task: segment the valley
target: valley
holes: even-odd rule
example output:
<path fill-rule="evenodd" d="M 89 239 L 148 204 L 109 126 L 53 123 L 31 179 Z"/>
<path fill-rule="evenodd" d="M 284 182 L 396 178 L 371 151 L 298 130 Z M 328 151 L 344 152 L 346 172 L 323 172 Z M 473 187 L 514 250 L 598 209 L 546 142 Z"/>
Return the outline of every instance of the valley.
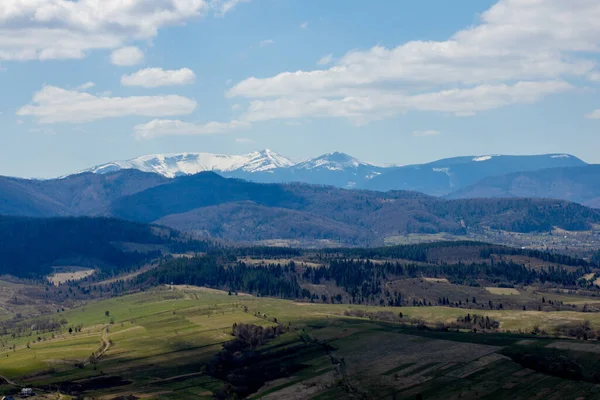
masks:
<path fill-rule="evenodd" d="M 600 400 L 600 88 L 600 0 L 393 1 L 191 0 L 0 0 L 0 400 Z"/>
<path fill-rule="evenodd" d="M 450 323 L 466 313 L 460 310 L 442 307 L 369 308 L 364 317 L 351 316 L 354 312 L 366 311 L 365 307 L 353 305 L 324 305 L 248 296 L 231 296 L 227 293 L 166 286 L 152 291 L 87 304 L 64 313 L 63 317 L 68 321 L 62 333 L 52 334 L 37 333 L 39 340 L 18 340 L 13 349 L 0 354 L 0 368 L 6 378 L 19 384 L 34 387 L 39 393 L 52 392 L 84 393 L 95 398 L 118 398 L 122 396 L 170 399 L 227 398 L 237 391 L 244 394 L 246 382 L 261 386 L 260 390 L 248 398 L 390 398 L 411 399 L 420 394 L 424 398 L 437 397 L 443 393 L 450 398 L 478 398 L 484 395 L 493 398 L 526 397 L 534 393 L 544 393 L 546 398 L 593 397 L 598 394 L 594 377 L 580 376 L 576 381 L 559 377 L 561 371 L 548 372 L 529 368 L 513 356 L 514 351 L 541 357 L 564 357 L 588 368 L 593 366 L 599 345 L 532 334 L 531 323 L 538 323 L 541 331 L 550 330 L 558 321 L 581 322 L 588 319 L 593 329 L 600 329 L 600 321 L 581 312 L 559 313 L 529 313 L 525 319 L 522 311 L 485 312 L 486 316 L 499 321 L 502 330 L 525 333 L 461 333 L 440 331 L 435 324 Z M 235 378 L 220 379 L 218 370 L 212 370 L 224 344 L 231 340 L 232 326 L 244 324 L 266 327 L 281 326 L 281 335 L 253 349 L 253 370 L 246 369 L 242 359 L 239 366 L 223 364 L 222 368 L 237 368 Z M 410 323 L 378 321 L 376 315 L 368 318 L 369 313 L 403 313 L 405 321 L 420 320 L 430 328 L 418 327 Z M 111 345 L 101 354 L 97 353 L 104 334 Z M 79 327 L 74 333 L 65 332 L 67 326 Z M 260 370 L 269 372 L 270 378 L 260 375 Z M 10 385 L 4 384 L 0 388 L 11 391 Z"/>
<path fill-rule="evenodd" d="M 184 256 L 167 252 L 151 267 L 132 274 L 130 266 L 113 267 L 110 280 L 104 272 L 54 284 L 23 280 L 0 281 L 0 298 L 4 312 L 0 320 L 0 372 L 5 381 L 0 387 L 5 393 L 18 392 L 21 387 L 33 387 L 38 394 L 61 393 L 65 396 L 114 399 L 123 397 L 168 399 L 217 398 L 414 398 L 419 395 L 435 398 L 445 392 L 452 398 L 527 397 L 533 387 L 554 399 L 572 395 L 596 397 L 596 346 L 591 340 L 600 339 L 600 265 L 564 255 L 471 242 L 435 242 L 422 244 L 363 249 L 226 248 L 213 245 Z M 564 365 L 547 371 L 543 364 L 558 357 Z"/>
<path fill-rule="evenodd" d="M 562 199 L 509 196 L 443 198 L 414 191 L 347 189 L 338 174 L 347 162 L 361 169 L 364 165 L 338 153 L 294 166 L 270 152 L 237 159 L 201 155 L 173 156 L 176 164 L 154 164 L 154 158 L 117 164 L 51 181 L 0 178 L 0 379 L 0 394 L 17 394 L 23 387 L 33 388 L 39 398 L 89 399 L 300 399 L 529 398 L 534 394 L 557 399 L 600 398 L 596 342 L 600 339 L 600 211 Z M 245 162 L 264 170 L 244 173 L 268 174 L 272 169 L 302 167 L 299 183 L 261 183 L 224 176 L 246 168 Z M 495 168 L 532 160 L 497 157 L 454 160 L 457 170 L 492 161 Z M 196 166 L 203 170 L 228 164 L 229 172 L 199 172 L 183 163 L 213 162 Z M 310 177 L 316 164 L 328 170 L 325 178 Z M 463 184 L 479 179 L 463 171 Z M 542 163 L 571 158 L 535 158 Z"/>

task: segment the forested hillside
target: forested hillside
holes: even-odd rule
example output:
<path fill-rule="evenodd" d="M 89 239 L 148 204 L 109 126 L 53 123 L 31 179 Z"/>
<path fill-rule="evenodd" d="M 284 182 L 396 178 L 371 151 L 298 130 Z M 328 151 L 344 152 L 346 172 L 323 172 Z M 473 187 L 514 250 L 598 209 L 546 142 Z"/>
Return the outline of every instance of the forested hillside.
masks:
<path fill-rule="evenodd" d="M 107 218 L 57 218 L 43 219 L 0 216 L 0 274 L 10 274 L 22 277 L 38 277 L 52 272 L 51 267 L 59 265 L 97 267 L 106 272 L 131 268 L 151 259 L 159 257 L 164 251 L 173 250 L 183 251 L 188 249 L 202 251 L 207 249 L 208 243 L 189 240 L 177 232 L 164 228 Z"/>
<path fill-rule="evenodd" d="M 104 175 L 99 175 L 88 173 L 74 175 L 60 179 L 46 180 L 34 180 L 0 177 L 0 215 L 7 215 L 37 217 L 74 216 L 91 216 L 106 215 L 108 206 L 121 197 L 131 195 L 155 186 L 168 182 L 168 179 L 156 174 L 142 172 L 135 170 L 127 170 Z"/>
<path fill-rule="evenodd" d="M 158 175 L 132 170 L 124 170 L 102 175 L 88 173 L 72 176 L 62 180 L 38 181 L 7 179 L 0 180 L 0 214 L 39 217 L 72 216 L 113 217 L 143 223 L 154 223 L 206 237 L 248 242 L 272 240 L 291 240 L 301 243 L 313 243 L 324 240 L 342 245 L 369 246 L 382 244 L 385 238 L 401 235 L 446 233 L 460 235 L 492 229 L 526 233 L 551 231 L 555 228 L 570 230 L 589 230 L 600 221 L 600 212 L 575 204 L 559 200 L 537 199 L 462 199 L 450 201 L 415 192 L 403 191 L 379 192 L 340 189 L 335 187 L 301 184 L 261 184 L 235 179 L 227 179 L 210 172 L 170 179 Z"/>
<path fill-rule="evenodd" d="M 513 248 L 474 242 L 444 242 L 438 243 L 365 249 L 332 249 L 312 251 L 308 250 L 255 248 L 241 249 L 221 249 L 199 257 L 167 260 L 160 266 L 137 277 L 133 287 L 144 287 L 169 283 L 211 287 L 236 292 L 244 292 L 256 295 L 309 300 L 316 302 L 342 303 L 398 306 L 421 305 L 449 305 L 470 307 L 478 301 L 473 297 L 465 301 L 464 293 L 476 293 L 480 300 L 489 298 L 492 293 L 480 288 L 490 286 L 505 288 L 523 287 L 531 285 L 578 289 L 595 286 L 592 282 L 583 277 L 588 274 L 595 276 L 598 267 L 597 263 L 558 254 Z M 505 298 L 505 305 L 495 304 L 502 307 L 520 307 Z M 472 288 L 461 292 L 449 284 Z M 440 293 L 447 293 L 441 299 Z M 491 306 L 485 301 L 485 307 Z"/>

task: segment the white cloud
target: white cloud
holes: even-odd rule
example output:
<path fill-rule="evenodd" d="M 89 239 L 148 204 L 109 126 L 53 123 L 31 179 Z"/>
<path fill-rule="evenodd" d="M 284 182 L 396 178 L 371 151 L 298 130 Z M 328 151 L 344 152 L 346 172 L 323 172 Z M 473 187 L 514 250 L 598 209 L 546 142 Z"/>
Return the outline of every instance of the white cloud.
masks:
<path fill-rule="evenodd" d="M 328 65 L 332 63 L 333 61 L 333 54 L 331 53 L 327 55 L 322 57 L 317 63 L 319 65 Z"/>
<path fill-rule="evenodd" d="M 600 119 L 600 109 L 598 109 L 586 115 L 586 118 L 591 119 Z"/>
<path fill-rule="evenodd" d="M 263 120 L 273 118 L 294 118 L 314 116 L 351 118 L 357 121 L 389 117 L 413 110 L 444 112 L 466 117 L 478 112 L 511 105 L 535 102 L 547 95 L 571 90 L 580 78 L 596 79 L 596 59 L 589 54 L 600 52 L 600 2 L 591 0 L 501 0 L 481 15 L 480 24 L 458 32 L 444 41 L 410 41 L 393 48 L 377 46 L 367 50 L 350 51 L 327 68 L 304 71 L 285 72 L 266 78 L 250 77 L 233 86 L 226 94 L 230 97 L 243 97 L 252 100 L 245 116 L 249 120 Z"/>
<path fill-rule="evenodd" d="M 225 133 L 234 130 L 243 129 L 251 126 L 248 122 L 233 120 L 229 122 L 211 122 L 203 124 L 190 123 L 177 120 L 166 120 L 156 119 L 145 124 L 135 125 L 135 134 L 138 139 L 147 139 L 164 136 L 181 135 L 208 135 Z"/>
<path fill-rule="evenodd" d="M 112 52 L 111 56 L 111 60 L 112 64 L 119 66 L 133 66 L 138 64 L 142 62 L 144 58 L 144 53 L 137 47 L 133 46 L 129 46 L 118 49 Z"/>
<path fill-rule="evenodd" d="M 77 90 L 84 91 L 91 88 L 95 87 L 97 85 L 93 82 L 89 81 L 77 87 Z"/>
<path fill-rule="evenodd" d="M 235 141 L 236 143 L 243 144 L 251 144 L 255 142 L 255 141 L 249 138 L 236 138 Z"/>
<path fill-rule="evenodd" d="M 359 95 L 336 98 L 292 97 L 269 100 L 253 100 L 243 117 L 244 120 L 252 121 L 312 117 L 341 117 L 353 119 L 356 123 L 363 123 L 370 120 L 386 118 L 410 111 L 428 111 L 458 114 L 465 114 L 494 109 L 513 104 L 523 104 L 535 102 L 545 95 L 564 92 L 573 89 L 572 85 L 562 81 L 549 81 L 545 82 L 519 82 L 515 84 L 482 85 L 466 89 L 452 89 L 411 95 L 393 92 L 375 91 L 365 91 Z"/>
<path fill-rule="evenodd" d="M 185 68 L 178 70 L 164 70 L 161 68 L 146 68 L 129 75 L 123 75 L 121 78 L 121 84 L 124 86 L 139 86 L 147 88 L 152 88 L 164 86 L 186 85 L 193 84 L 197 78 L 195 74 L 190 68 Z"/>
<path fill-rule="evenodd" d="M 309 28 L 308 27 L 309 23 L 308 22 L 304 22 L 300 24 L 300 28 L 303 29 Z"/>
<path fill-rule="evenodd" d="M 45 86 L 34 95 L 32 104 L 20 108 L 16 114 L 20 116 L 31 116 L 37 118 L 40 123 L 78 123 L 87 122 L 114 117 L 136 116 L 159 117 L 185 115 L 192 113 L 197 105 L 195 101 L 184 97 L 175 95 L 163 96 L 106 97 L 98 97 L 88 93 L 68 90 L 52 86 Z"/>
<path fill-rule="evenodd" d="M 17 125 L 21 125 L 25 123 L 24 122 L 23 120 L 17 120 L 16 123 Z"/>
<path fill-rule="evenodd" d="M 429 137 L 438 136 L 442 133 L 440 131 L 434 130 L 415 130 L 417 131 L 413 131 L 412 134 L 415 137 Z"/>
<path fill-rule="evenodd" d="M 267 40 L 262 40 L 259 44 L 260 47 L 263 47 L 271 45 L 275 43 L 274 40 L 270 39 L 265 39 Z"/>
<path fill-rule="evenodd" d="M 1 0 L 0 5 L 0 60 L 17 60 L 84 58 L 89 51 L 100 49 L 115 49 L 133 41 L 147 40 L 156 37 L 160 29 L 172 25 L 180 24 L 211 12 L 223 15 L 242 1 L 238 0 Z"/>
<path fill-rule="evenodd" d="M 587 77 L 590 81 L 596 82 L 600 82 L 600 72 L 596 71 L 589 73 Z"/>

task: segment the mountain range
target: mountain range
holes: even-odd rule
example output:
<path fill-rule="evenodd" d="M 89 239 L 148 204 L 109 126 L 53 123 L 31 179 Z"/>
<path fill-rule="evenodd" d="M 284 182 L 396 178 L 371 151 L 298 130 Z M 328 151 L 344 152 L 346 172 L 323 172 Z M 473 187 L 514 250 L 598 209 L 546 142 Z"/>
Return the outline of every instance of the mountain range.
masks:
<path fill-rule="evenodd" d="M 50 180 L 34 180 L 0 176 L 0 215 L 46 218 L 63 217 L 108 217 L 145 224 L 156 224 L 200 236 L 235 241 L 293 240 L 303 242 L 326 240 L 345 245 L 383 244 L 384 238 L 411 233 L 445 233 L 460 234 L 490 228 L 524 233 L 551 230 L 556 227 L 568 230 L 589 229 L 600 222 L 600 211 L 586 207 L 600 207 L 600 166 L 587 164 L 576 157 L 566 154 L 527 156 L 474 156 L 450 158 L 426 164 L 400 167 L 382 167 L 360 161 L 343 153 L 331 153 L 309 160 L 297 163 L 269 150 L 238 156 L 192 153 L 148 156 L 101 165 L 80 173 Z"/>
<path fill-rule="evenodd" d="M 145 156 L 126 161 L 117 161 L 98 166 L 82 171 L 100 174 L 130 169 L 156 173 L 168 178 L 172 178 L 209 171 L 215 172 L 225 177 L 237 178 L 260 183 L 281 183 L 298 182 L 327 185 L 343 188 L 365 189 L 378 191 L 399 190 L 411 190 L 437 196 L 444 196 L 473 184 L 484 178 L 518 172 L 535 171 L 550 168 L 587 166 L 585 162 L 574 156 L 566 154 L 555 154 L 528 156 L 511 156 L 499 155 L 456 157 L 418 165 L 383 167 L 361 161 L 346 154 L 337 152 L 327 154 L 303 162 L 295 163 L 285 157 L 270 150 L 264 150 L 244 155 L 225 155 L 206 153 L 188 153 Z"/>
<path fill-rule="evenodd" d="M 162 225 L 199 236 L 234 241 L 251 242 L 280 239 L 307 242 L 326 240 L 343 245 L 363 245 L 382 244 L 384 238 L 411 233 L 441 233 L 464 234 L 470 230 L 497 229 L 524 233 L 551 230 L 556 227 L 568 230 L 585 230 L 600 222 L 600 212 L 578 204 L 559 200 L 511 199 L 471 199 L 449 200 L 409 191 L 393 191 L 383 192 L 343 189 L 325 185 L 258 183 L 223 177 L 210 171 L 170 178 L 133 169 L 125 169 L 104 174 L 84 173 L 60 179 L 40 181 L 0 177 L 0 215 L 39 217 L 70 217 L 74 216 L 111 217 L 134 222 Z"/>

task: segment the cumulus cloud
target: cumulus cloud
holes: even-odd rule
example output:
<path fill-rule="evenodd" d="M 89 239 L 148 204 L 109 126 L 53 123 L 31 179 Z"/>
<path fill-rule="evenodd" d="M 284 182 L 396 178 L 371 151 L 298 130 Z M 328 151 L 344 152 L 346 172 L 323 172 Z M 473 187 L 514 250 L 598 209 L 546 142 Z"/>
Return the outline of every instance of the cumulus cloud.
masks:
<path fill-rule="evenodd" d="M 32 103 L 21 108 L 17 111 L 17 115 L 35 117 L 42 124 L 55 123 L 80 123 L 115 117 L 135 116 L 158 117 L 186 115 L 192 113 L 197 105 L 195 101 L 184 97 L 175 95 L 161 96 L 106 97 L 98 97 L 88 93 L 70 90 L 48 85 L 34 95 Z"/>
<path fill-rule="evenodd" d="M 161 68 L 146 68 L 129 75 L 123 75 L 121 78 L 121 84 L 124 86 L 138 86 L 148 88 L 152 88 L 164 86 L 172 86 L 193 84 L 196 79 L 196 75 L 191 69 L 187 68 L 176 70 L 164 70 Z"/>
<path fill-rule="evenodd" d="M 134 66 L 142 62 L 144 58 L 144 54 L 138 47 L 132 46 L 128 46 L 114 50 L 111 54 L 111 63 L 118 66 Z"/>
<path fill-rule="evenodd" d="M 160 29 L 166 26 L 180 24 L 211 12 L 223 15 L 235 7 L 241 0 L 86 0 L 1 0 L 0 5 L 0 60 L 18 60 L 84 58 L 89 51 L 97 49 L 116 49 L 132 41 L 145 40 L 155 37 Z"/>
<path fill-rule="evenodd" d="M 248 122 L 233 120 L 229 122 L 212 122 L 201 124 L 184 122 L 179 120 L 168 120 L 156 119 L 146 123 L 135 126 L 135 134 L 138 139 L 149 139 L 163 136 L 182 135 L 205 135 L 225 133 L 231 131 L 251 127 Z"/>
<path fill-rule="evenodd" d="M 227 93 L 228 97 L 242 97 L 252 100 L 244 117 L 251 121 L 275 118 L 296 118 L 313 116 L 350 118 L 360 121 L 389 117 L 413 110 L 445 112 L 463 116 L 510 105 L 535 102 L 547 95 L 574 89 L 574 82 L 581 78 L 596 79 L 595 60 L 589 55 L 600 51 L 600 2 L 588 0 L 501 0 L 481 15 L 480 24 L 460 31 L 444 41 L 410 41 L 391 48 L 376 46 L 370 49 L 350 51 L 327 68 L 304 71 L 283 72 L 271 77 L 250 77 L 233 86 Z M 324 57 L 321 64 L 326 66 L 330 58 Z"/>
<path fill-rule="evenodd" d="M 453 89 L 415 94 L 375 91 L 366 91 L 356 95 L 337 98 L 288 97 L 269 100 L 253 100 L 243 116 L 244 120 L 253 121 L 313 117 L 341 117 L 353 119 L 360 124 L 373 119 L 380 119 L 411 111 L 429 111 L 451 113 L 459 115 L 494 109 L 513 104 L 532 103 L 546 95 L 571 90 L 574 86 L 562 81 L 546 81 L 544 82 L 521 82 L 511 85 L 502 84 L 494 85 L 482 85 L 465 89 Z"/>
<path fill-rule="evenodd" d="M 415 137 L 429 137 L 438 136 L 442 133 L 440 131 L 434 130 L 415 130 L 417 131 L 413 131 L 412 134 Z"/>

